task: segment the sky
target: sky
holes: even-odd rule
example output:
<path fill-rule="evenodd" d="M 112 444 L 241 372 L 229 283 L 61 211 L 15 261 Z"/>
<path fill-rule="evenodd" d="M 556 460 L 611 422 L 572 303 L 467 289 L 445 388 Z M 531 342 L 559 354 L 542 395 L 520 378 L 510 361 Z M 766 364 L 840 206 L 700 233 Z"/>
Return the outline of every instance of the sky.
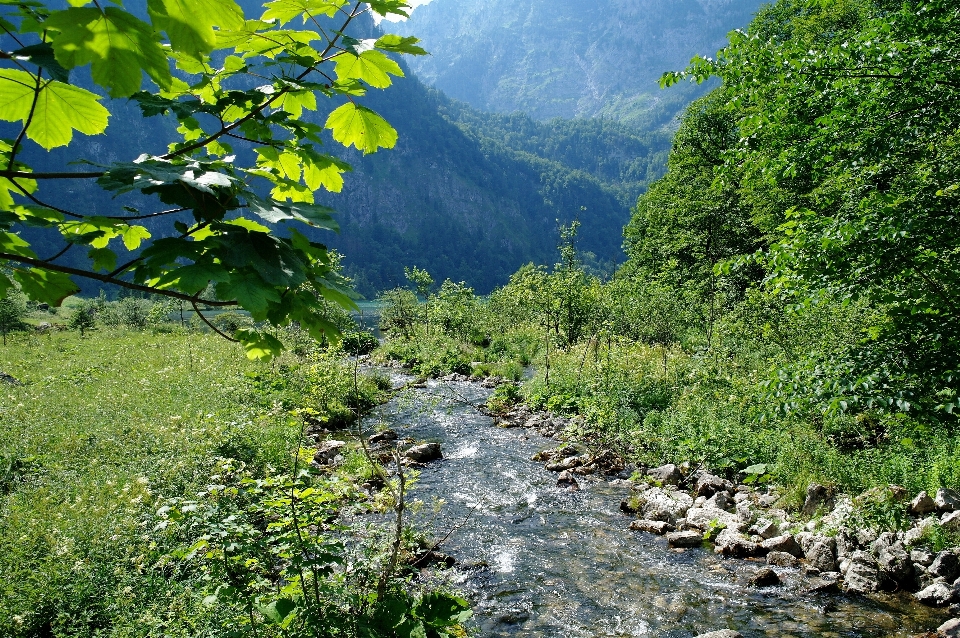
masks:
<path fill-rule="evenodd" d="M 414 9 L 418 6 L 427 4 L 432 0 L 407 0 L 407 3 Z M 395 16 L 391 16 L 387 19 L 390 21 L 398 21 L 403 20 L 403 18 Z"/>

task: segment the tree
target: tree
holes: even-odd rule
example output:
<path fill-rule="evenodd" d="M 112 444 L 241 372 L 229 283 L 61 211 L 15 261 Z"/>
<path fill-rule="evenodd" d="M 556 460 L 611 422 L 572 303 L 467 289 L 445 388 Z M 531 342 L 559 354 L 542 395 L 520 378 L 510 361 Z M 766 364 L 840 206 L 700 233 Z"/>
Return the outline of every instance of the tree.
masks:
<path fill-rule="evenodd" d="M 322 313 L 324 299 L 352 308 L 349 289 L 334 268 L 326 246 L 309 239 L 296 228 L 297 223 L 336 231 L 331 209 L 314 201 L 317 189 L 340 192 L 348 163 L 320 149 L 325 128 L 341 145 L 369 153 L 396 145 L 397 131 L 361 101 L 368 89 L 386 89 L 403 71 L 390 54 L 424 54 L 416 38 L 388 35 L 362 41 L 349 36 L 351 27 L 365 14 L 406 16 L 409 7 L 404 0 L 268 2 L 253 20 L 233 0 L 187 3 L 148 0 L 147 22 L 120 7 L 75 2 L 62 11 L 42 3 L 7 5 L 0 24 L 19 48 L 0 54 L 0 120 L 20 124 L 15 140 L 0 141 L 0 261 L 29 298 L 56 306 L 79 289 L 76 281 L 86 279 L 183 301 L 194 307 L 242 307 L 257 321 L 281 326 L 296 321 L 318 339 L 335 330 Z M 89 67 L 94 83 L 114 98 L 130 98 L 146 116 L 175 117 L 180 140 L 170 145 L 167 154 L 152 156 L 133 151 L 129 159 L 83 170 L 35 171 L 22 160 L 27 145 L 35 144 L 47 150 L 70 145 L 75 133 L 94 135 L 104 132 L 111 114 L 97 94 L 70 82 L 72 69 Z M 96 215 L 51 205 L 44 194 L 71 180 L 91 180 L 116 197 L 135 192 L 160 200 L 156 210 L 145 211 L 123 206 Z M 283 349 L 280 341 L 266 331 L 246 328 L 235 335 L 252 358 L 269 358 Z M 40 227 L 63 247 L 56 255 L 41 258 L 20 232 L 27 226 Z M 84 267 L 66 266 L 59 260 L 66 252 L 85 250 Z M 0 296 L 9 295 L 14 282 L 0 274 Z M 311 110 L 327 114 L 322 126 L 305 115 Z"/>
<path fill-rule="evenodd" d="M 96 317 L 97 309 L 96 302 L 87 300 L 83 300 L 77 305 L 76 305 L 68 323 L 69 328 L 80 331 L 81 338 L 85 336 L 85 332 L 96 327 Z"/>
<path fill-rule="evenodd" d="M 952 410 L 954 404 L 940 399 L 956 395 L 956 362 L 960 353 L 960 237 L 956 230 L 956 211 L 960 185 L 960 9 L 952 0 L 819 0 L 782 0 L 762 13 L 748 32 L 735 32 L 716 60 L 696 59 L 686 71 L 665 76 L 664 85 L 688 76 L 698 81 L 717 74 L 724 82 L 730 112 L 736 114 L 740 142 L 726 155 L 721 173 L 748 175 L 758 193 L 765 187 L 782 194 L 776 202 L 771 245 L 756 258 L 766 266 L 768 290 L 787 299 L 800 312 L 822 303 L 858 304 L 862 300 L 878 311 L 859 341 L 844 352 L 821 353 L 821 359 L 806 366 L 817 379 L 793 381 L 797 386 L 823 388 L 817 400 L 843 408 L 857 405 Z"/>
<path fill-rule="evenodd" d="M 3 346 L 8 342 L 6 338 L 9 332 L 19 330 L 24 327 L 24 320 L 28 313 L 27 301 L 24 295 L 14 288 L 4 298 L 0 299 L 0 333 L 2 333 Z"/>

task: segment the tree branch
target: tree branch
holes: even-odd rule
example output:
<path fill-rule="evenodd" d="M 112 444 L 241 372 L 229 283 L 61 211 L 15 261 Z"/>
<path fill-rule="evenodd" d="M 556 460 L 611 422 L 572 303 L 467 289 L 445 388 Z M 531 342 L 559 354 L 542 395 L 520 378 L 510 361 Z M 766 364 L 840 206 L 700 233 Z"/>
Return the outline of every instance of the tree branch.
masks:
<path fill-rule="evenodd" d="M 84 219 L 85 216 L 68 211 L 46 203 L 40 200 L 27 191 L 24 187 L 17 182 L 15 178 L 9 178 L 9 181 L 14 184 L 21 193 L 36 204 L 44 208 L 46 208 L 77 219 Z"/>
<path fill-rule="evenodd" d="M 218 307 L 233 307 L 239 304 L 235 301 L 219 301 L 200 299 L 186 294 L 171 290 L 155 288 L 76 268 L 54 264 L 38 259 L 0 252 L 0 259 L 7 260 L 47 270 L 94 280 L 142 292 L 188 301 L 192 303 L 199 302 L 209 306 Z"/>
<path fill-rule="evenodd" d="M 213 325 L 202 313 L 197 306 L 196 302 L 192 300 L 191 304 L 195 312 L 207 326 L 211 328 L 215 332 L 222 337 L 227 340 L 235 343 L 239 343 L 239 340 L 228 336 Z"/>
<path fill-rule="evenodd" d="M 38 180 L 51 179 L 84 179 L 97 178 L 105 175 L 105 172 L 45 172 L 37 173 L 9 170 L 0 170 L 0 178 L 22 178 Z"/>

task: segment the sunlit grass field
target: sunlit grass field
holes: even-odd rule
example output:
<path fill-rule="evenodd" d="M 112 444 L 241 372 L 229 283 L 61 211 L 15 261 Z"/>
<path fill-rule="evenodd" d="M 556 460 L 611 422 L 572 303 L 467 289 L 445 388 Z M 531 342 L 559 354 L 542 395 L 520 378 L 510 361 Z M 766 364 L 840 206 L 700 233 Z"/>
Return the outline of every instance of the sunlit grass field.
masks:
<path fill-rule="evenodd" d="M 0 635 L 62 635 L 61 628 L 83 626 L 93 635 L 144 635 L 148 626 L 165 627 L 164 615 L 179 607 L 184 614 L 198 603 L 190 591 L 146 568 L 157 549 L 151 543 L 149 525 L 156 503 L 164 498 L 192 493 L 208 475 L 214 456 L 242 457 L 259 464 L 281 463 L 296 444 L 297 433 L 250 380 L 271 366 L 246 360 L 240 347 L 212 335 L 193 332 L 156 333 L 101 329 L 81 338 L 76 332 L 13 335 L 0 351 L 0 370 L 20 383 L 0 382 Z"/>

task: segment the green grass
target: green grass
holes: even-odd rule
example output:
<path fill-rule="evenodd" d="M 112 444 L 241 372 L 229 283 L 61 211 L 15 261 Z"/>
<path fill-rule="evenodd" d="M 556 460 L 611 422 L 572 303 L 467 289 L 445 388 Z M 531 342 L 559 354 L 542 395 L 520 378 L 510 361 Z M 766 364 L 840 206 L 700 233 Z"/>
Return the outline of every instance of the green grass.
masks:
<path fill-rule="evenodd" d="M 0 385 L 0 636 L 35 636 L 192 635 L 191 622 L 208 615 L 188 586 L 150 568 L 158 552 L 148 526 L 157 503 L 166 498 L 191 493 L 204 483 L 216 455 L 233 456 L 255 466 L 285 463 L 299 436 L 277 412 L 270 413 L 270 394 L 256 388 L 248 375 L 268 373 L 272 367 L 247 361 L 239 347 L 214 336 L 189 332 L 168 334 L 99 330 L 82 339 L 75 333 L 12 336 L 7 347 L 0 349 L 0 370 L 19 379 L 23 386 Z"/>

